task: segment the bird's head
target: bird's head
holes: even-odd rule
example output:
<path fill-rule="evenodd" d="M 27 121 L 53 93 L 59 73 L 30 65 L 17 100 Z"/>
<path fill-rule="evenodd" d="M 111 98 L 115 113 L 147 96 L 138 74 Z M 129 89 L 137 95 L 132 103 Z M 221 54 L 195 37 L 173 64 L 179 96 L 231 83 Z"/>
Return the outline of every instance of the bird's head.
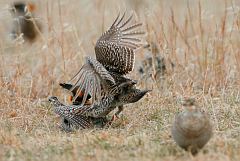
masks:
<path fill-rule="evenodd" d="M 54 106 L 56 107 L 64 105 L 58 100 L 59 99 L 55 96 L 52 96 L 48 98 L 49 102 Z"/>
<path fill-rule="evenodd" d="M 36 6 L 32 3 L 16 2 L 14 3 L 13 3 L 11 8 L 10 11 L 13 15 L 24 16 L 29 13 L 32 13 L 34 10 L 35 12 Z"/>
<path fill-rule="evenodd" d="M 122 102 L 123 104 L 134 103 L 138 101 L 142 98 L 149 92 L 152 90 L 142 90 L 134 88 L 130 88 L 132 89 L 128 89 L 125 93 L 118 96 L 119 102 Z"/>

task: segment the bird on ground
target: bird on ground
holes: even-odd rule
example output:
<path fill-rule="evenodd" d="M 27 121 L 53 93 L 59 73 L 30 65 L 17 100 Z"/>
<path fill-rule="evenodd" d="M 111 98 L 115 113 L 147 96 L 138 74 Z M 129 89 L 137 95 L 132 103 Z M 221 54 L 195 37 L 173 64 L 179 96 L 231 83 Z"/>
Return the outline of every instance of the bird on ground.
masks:
<path fill-rule="evenodd" d="M 102 116 L 97 118 L 93 117 L 89 117 L 91 116 L 84 118 L 82 116 L 82 119 L 84 119 L 89 122 L 91 122 L 91 126 L 92 125 L 100 127 L 104 127 L 106 124 L 111 125 L 114 120 L 119 117 L 119 115 L 123 109 L 123 104 L 134 103 L 141 99 L 146 93 L 150 91 L 151 90 L 141 90 L 131 86 L 129 87 L 123 88 L 121 92 L 121 95 L 116 95 L 114 98 L 114 102 L 121 102 L 122 104 L 118 104 L 119 106 L 118 105 L 119 110 L 114 114 L 111 120 L 107 120 L 106 115 L 112 111 L 115 107 L 115 106 L 112 107 L 107 110 Z M 75 105 L 80 105 L 83 99 L 83 93 L 85 92 L 80 92 L 78 96 L 72 104 Z M 73 87 L 73 85 L 65 83 L 60 83 L 60 87 L 61 86 L 66 89 L 69 90 Z M 64 105 L 57 100 L 54 96 L 50 102 L 57 102 L 57 104 L 55 103 L 55 107 L 64 106 Z M 73 127 L 71 128 L 70 124 L 65 118 L 64 123 L 65 127 L 69 127 L 64 131 L 72 131 L 68 129 L 73 129 Z M 72 98 L 76 95 L 78 87 L 77 87 L 72 90 L 72 94 L 70 97 L 70 101 L 72 101 Z M 89 95 L 88 94 L 87 99 L 84 105 L 91 105 L 91 101 L 90 100 L 91 96 Z M 133 85 L 137 83 L 138 82 L 132 81 L 132 83 Z M 85 128 L 87 127 L 83 127 L 81 128 Z M 90 127 L 89 125 L 88 129 Z"/>
<path fill-rule="evenodd" d="M 184 109 L 181 113 L 177 114 L 173 123 L 172 129 L 171 130 L 172 136 L 176 143 L 182 148 L 188 151 L 189 151 L 194 155 L 196 155 L 200 149 L 204 147 L 204 146 L 210 139 L 212 135 L 212 126 L 210 122 L 209 115 L 203 111 L 200 107 L 197 106 L 194 99 L 185 99 L 183 103 Z"/>
<path fill-rule="evenodd" d="M 82 116 L 78 115 L 80 116 L 73 118 L 76 120 L 80 121 L 82 123 L 81 126 L 77 126 L 77 125 L 72 123 L 63 117 L 61 117 L 61 123 L 60 128 L 65 131 L 68 132 L 70 132 L 74 130 L 74 129 L 78 129 L 80 128 L 84 129 L 85 128 L 89 128 L 94 126 L 93 123 L 92 121 L 91 123 L 91 118 L 84 116 Z M 58 107 L 63 106 L 65 105 L 63 104 L 59 101 L 57 97 L 53 96 L 49 98 L 49 100 L 54 107 Z"/>
<path fill-rule="evenodd" d="M 128 82 L 121 83 L 121 84 L 110 89 L 109 93 L 102 98 L 99 102 L 94 104 L 81 106 L 77 105 L 65 105 L 60 102 L 57 98 L 58 97 L 53 96 L 49 98 L 49 101 L 53 104 L 55 113 L 57 113 L 63 120 L 62 125 L 64 125 L 65 126 L 60 126 L 66 131 L 70 131 L 73 129 L 86 128 L 90 128 L 100 122 L 103 125 L 107 123 L 106 115 L 110 112 L 117 106 L 123 106 L 124 104 L 133 103 L 137 101 L 143 97 L 148 91 L 149 90 L 141 90 L 132 88 L 132 86 L 136 83 L 133 81 L 126 81 Z"/>
<path fill-rule="evenodd" d="M 123 110 L 123 105 L 135 102 L 141 99 L 150 90 L 141 90 L 136 88 L 135 85 L 137 82 L 126 77 L 126 75 L 133 70 L 135 58 L 135 52 L 143 45 L 142 40 L 142 35 L 146 34 L 138 28 L 142 26 L 142 23 L 132 23 L 133 13 L 129 18 L 125 19 L 125 12 L 122 16 L 118 15 L 111 27 L 99 38 L 95 46 L 96 60 L 90 57 L 86 58 L 86 62 L 78 72 L 73 77 L 73 78 L 68 82 L 74 86 L 70 89 L 71 91 L 77 87 L 78 87 L 77 92 L 72 101 L 75 101 L 81 92 L 84 92 L 82 102 L 80 105 L 61 106 L 57 108 L 55 106 L 55 112 L 65 118 L 69 120 L 77 115 L 81 115 L 98 118 L 100 117 L 104 117 L 118 106 L 119 108 L 116 114 L 117 115 Z M 90 105 L 84 105 L 88 95 L 90 95 L 92 104 Z M 75 121 L 76 124 L 82 124 L 79 122 Z"/>
<path fill-rule="evenodd" d="M 13 22 L 12 26 L 11 37 L 14 39 L 16 39 L 22 35 L 24 40 L 29 42 L 33 42 L 37 37 L 38 36 L 38 32 L 41 30 L 41 26 L 39 22 L 35 19 L 34 14 L 35 8 L 36 8 L 34 4 L 29 2 L 30 3 L 20 2 L 14 2 L 11 7 L 10 11 L 13 18 Z"/>
<path fill-rule="evenodd" d="M 115 97 L 115 100 L 118 100 L 122 102 L 132 103 L 136 102 L 142 98 L 147 92 L 152 91 L 150 90 L 142 90 L 136 88 L 136 87 L 132 87 L 128 89 L 125 89 L 125 93 L 122 93 L 122 95 L 118 96 Z M 73 96 L 74 98 L 77 92 L 77 89 L 80 87 L 78 86 L 71 91 L 72 93 L 73 94 L 69 97 L 69 101 L 72 102 L 73 105 L 80 105 L 82 103 L 84 91 L 79 93 L 74 102 L 73 100 Z M 73 86 L 72 84 L 64 83 L 60 83 L 59 85 L 63 87 L 63 88 L 68 90 L 69 91 Z M 91 97 L 88 93 L 86 101 L 84 105 L 91 105 L 91 100 L 90 102 Z M 123 106 L 118 106 L 119 109 L 115 114 L 117 118 L 119 114 L 120 114 L 123 109 Z M 134 83 L 135 85 L 135 82 Z"/>

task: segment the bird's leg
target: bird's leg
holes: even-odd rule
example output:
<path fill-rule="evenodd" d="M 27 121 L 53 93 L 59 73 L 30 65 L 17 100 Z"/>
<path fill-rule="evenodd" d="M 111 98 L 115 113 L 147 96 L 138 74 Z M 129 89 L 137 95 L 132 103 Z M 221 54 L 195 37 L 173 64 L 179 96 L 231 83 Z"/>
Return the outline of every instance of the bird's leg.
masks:
<path fill-rule="evenodd" d="M 122 88 L 130 87 L 136 84 L 137 82 L 133 80 L 129 80 L 129 81 L 122 83 L 119 85 L 114 87 L 110 92 L 110 94 L 103 98 L 98 105 L 94 105 L 96 106 L 90 109 L 94 109 L 93 111 L 94 115 L 93 113 L 92 117 L 98 117 L 104 114 L 107 114 L 112 111 L 116 107 L 115 104 L 116 103 L 114 99 L 116 98 L 113 98 L 117 95 L 122 94 Z M 122 112 L 123 108 L 123 106 L 118 106 L 118 111 L 113 115 L 117 115 L 112 117 L 118 117 L 118 115 Z M 117 120 L 113 118 L 111 118 L 114 120 Z"/>
<path fill-rule="evenodd" d="M 124 106 L 123 108 L 123 104 L 122 106 L 118 106 L 118 111 L 115 113 L 114 114 L 111 119 L 108 123 L 110 126 L 115 120 L 119 119 L 119 115 L 123 110 Z"/>
<path fill-rule="evenodd" d="M 114 114 L 118 120 L 119 117 L 119 115 L 123 110 L 124 108 L 122 104 L 121 106 L 118 106 L 118 111 Z"/>
<path fill-rule="evenodd" d="M 112 120 L 108 121 L 107 125 L 110 126 L 111 126 L 114 121 L 118 119 L 118 117 L 114 114 L 111 119 Z"/>

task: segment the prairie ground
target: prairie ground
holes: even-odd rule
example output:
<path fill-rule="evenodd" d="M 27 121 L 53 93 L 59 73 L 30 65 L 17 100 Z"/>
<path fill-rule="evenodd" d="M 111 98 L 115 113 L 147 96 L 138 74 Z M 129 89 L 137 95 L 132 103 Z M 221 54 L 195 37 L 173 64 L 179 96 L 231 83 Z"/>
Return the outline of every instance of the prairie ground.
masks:
<path fill-rule="evenodd" d="M 180 161 L 189 160 L 215 160 L 224 161 L 240 159 L 240 48 L 240 2 L 236 0 L 194 0 L 190 1 L 180 0 L 176 1 L 138 0 L 124 1 L 96 0 L 92 1 L 82 0 L 54 0 L 50 1 L 44 0 L 34 1 L 37 6 L 35 15 L 42 24 L 42 31 L 37 41 L 33 43 L 23 42 L 21 38 L 15 41 L 9 39 L 9 33 L 11 26 L 11 16 L 8 11 L 10 0 L 0 0 L 0 8 L 0 101 L 0 160 L 137 160 L 176 160 Z M 143 48 L 137 51 L 135 70 L 128 76 L 139 81 L 138 87 L 153 89 L 151 93 L 135 104 L 127 105 L 120 119 L 115 121 L 111 127 L 100 129 L 93 129 L 78 131 L 71 133 L 65 133 L 58 128 L 59 119 L 46 99 L 54 94 L 67 104 L 66 98 L 69 94 L 61 89 L 58 83 L 68 81 L 83 64 L 85 55 L 94 57 L 94 45 L 100 35 L 109 27 L 119 12 L 123 13 L 125 9 L 129 15 L 133 10 L 138 20 L 143 22 L 146 33 L 146 42 L 150 44 L 150 49 Z M 198 105 L 207 111 L 211 117 L 211 121 L 214 126 L 214 134 L 212 138 L 200 153 L 194 157 L 177 146 L 171 137 L 171 125 L 175 116 L 182 108 L 179 100 L 184 97 L 194 97 L 197 101 Z M 159 78 L 140 79 L 138 69 L 146 55 L 153 57 L 153 61 L 158 55 L 165 59 L 166 72 Z M 159 51 L 153 50 L 152 45 L 156 45 Z M 156 71 L 155 66 L 152 71 Z"/>

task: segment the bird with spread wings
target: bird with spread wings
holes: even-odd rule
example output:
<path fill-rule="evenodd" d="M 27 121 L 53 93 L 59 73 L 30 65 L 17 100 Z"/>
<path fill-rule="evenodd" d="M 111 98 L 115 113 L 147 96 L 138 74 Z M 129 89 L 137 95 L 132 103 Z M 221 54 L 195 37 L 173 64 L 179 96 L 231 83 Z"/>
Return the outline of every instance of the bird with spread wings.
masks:
<path fill-rule="evenodd" d="M 140 90 L 135 87 L 136 81 L 128 78 L 125 75 L 132 71 L 134 67 L 135 57 L 135 51 L 143 45 L 142 38 L 145 32 L 139 30 L 143 23 L 132 22 L 133 14 L 129 17 L 125 19 L 125 12 L 121 17 L 119 14 L 111 26 L 98 40 L 95 46 L 96 59 L 89 57 L 86 58 L 86 63 L 81 68 L 73 77 L 69 82 L 69 84 L 73 84 L 70 91 L 74 90 L 75 96 L 73 97 L 73 101 L 77 100 L 81 96 L 81 103 L 70 105 L 62 105 L 56 97 L 52 97 L 48 100 L 55 106 L 55 112 L 70 122 L 84 128 L 88 128 L 83 117 L 92 117 L 96 118 L 105 117 L 106 115 L 117 107 L 119 108 L 118 115 L 122 110 L 124 104 L 132 103 L 141 99 L 149 90 Z M 85 104 L 91 95 L 91 104 Z"/>

